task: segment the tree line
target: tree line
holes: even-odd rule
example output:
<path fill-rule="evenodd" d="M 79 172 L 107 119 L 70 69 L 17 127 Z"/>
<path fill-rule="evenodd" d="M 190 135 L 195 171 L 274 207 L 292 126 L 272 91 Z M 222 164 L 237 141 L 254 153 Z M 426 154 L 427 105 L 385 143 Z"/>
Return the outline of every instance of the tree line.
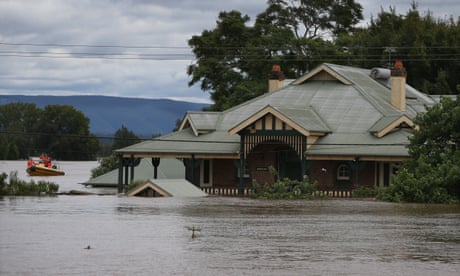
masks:
<path fill-rule="evenodd" d="M 80 111 L 69 105 L 48 105 L 43 108 L 38 108 L 34 103 L 9 103 L 11 104 L 0 105 L 0 160 L 9 160 L 26 159 L 31 156 L 38 156 L 42 153 L 46 153 L 55 159 L 64 160 L 95 160 L 98 154 L 108 155 L 113 150 L 133 144 L 142 141 L 135 134 L 123 126 L 115 132 L 113 141 L 107 150 L 107 145 L 103 144 L 94 134 L 90 133 L 89 126 L 90 120 Z"/>
<path fill-rule="evenodd" d="M 257 15 L 253 24 L 249 17 L 236 10 L 220 12 L 214 29 L 202 31 L 201 35 L 193 35 L 188 42 L 196 58 L 196 62 L 188 66 L 187 72 L 190 77 L 189 85 L 199 84 L 203 91 L 210 94 L 213 105 L 208 109 L 216 111 L 224 110 L 267 92 L 267 76 L 273 64 L 279 64 L 287 79 L 295 79 L 322 63 L 326 62 L 367 68 L 391 66 L 395 59 L 402 59 L 408 72 L 407 82 L 417 89 L 428 94 L 458 94 L 460 90 L 460 27 L 459 20 L 452 18 L 437 19 L 429 12 L 423 15 L 418 10 L 418 5 L 414 1 L 405 15 L 398 14 L 393 7 L 388 11 L 383 10 L 364 27 L 356 26 L 363 18 L 361 4 L 352 0 L 303 1 L 299 0 L 268 0 L 266 10 Z"/>

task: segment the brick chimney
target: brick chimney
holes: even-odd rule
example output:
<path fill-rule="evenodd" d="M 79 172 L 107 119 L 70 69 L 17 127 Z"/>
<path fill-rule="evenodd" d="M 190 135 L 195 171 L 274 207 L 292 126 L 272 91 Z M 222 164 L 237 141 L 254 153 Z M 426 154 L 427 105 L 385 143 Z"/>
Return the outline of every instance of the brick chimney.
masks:
<path fill-rule="evenodd" d="M 406 78 L 407 74 L 406 70 L 403 66 L 403 62 L 399 60 L 395 62 L 394 67 L 391 71 L 391 104 L 396 108 L 401 111 L 406 111 Z"/>
<path fill-rule="evenodd" d="M 269 90 L 268 88 L 269 93 L 274 91 L 284 86 L 284 82 L 285 78 L 284 74 L 282 73 L 279 65 L 274 65 L 273 64 L 272 69 L 269 74 Z"/>

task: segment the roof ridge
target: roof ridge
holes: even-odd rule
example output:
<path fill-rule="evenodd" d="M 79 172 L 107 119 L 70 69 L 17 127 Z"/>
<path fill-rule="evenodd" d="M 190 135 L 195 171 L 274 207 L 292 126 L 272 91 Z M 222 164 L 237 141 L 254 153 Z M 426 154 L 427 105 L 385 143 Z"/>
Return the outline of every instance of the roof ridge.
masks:
<path fill-rule="evenodd" d="M 380 105 L 380 101 L 378 100 L 373 96 L 369 93 L 365 91 L 365 89 L 360 86 L 357 82 L 353 82 L 353 86 L 355 87 L 357 92 L 365 98 L 373 107 L 377 109 L 382 116 L 393 116 L 402 115 L 403 113 L 397 111 L 392 108 L 390 113 L 388 113 L 386 109 Z M 382 85 L 377 81 L 371 78 L 371 81 L 375 82 L 379 85 L 386 89 L 389 89 Z"/>
<path fill-rule="evenodd" d="M 190 114 L 198 114 L 198 113 L 202 114 L 206 113 L 207 114 L 218 114 L 222 112 L 220 111 L 188 111 L 185 113 Z"/>

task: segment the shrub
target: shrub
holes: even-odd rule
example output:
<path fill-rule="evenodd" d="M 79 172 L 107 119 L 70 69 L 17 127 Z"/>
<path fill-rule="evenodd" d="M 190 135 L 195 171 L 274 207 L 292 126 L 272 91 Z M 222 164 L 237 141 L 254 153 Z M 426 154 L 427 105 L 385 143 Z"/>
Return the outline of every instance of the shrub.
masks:
<path fill-rule="evenodd" d="M 365 198 L 376 197 L 378 191 L 376 188 L 364 187 L 357 187 L 359 188 L 355 188 L 352 193 L 353 193 L 353 197 L 360 198 Z"/>
<path fill-rule="evenodd" d="M 60 186 L 52 182 L 40 181 L 36 184 L 33 180 L 28 182 L 18 179 L 17 172 L 10 172 L 10 180 L 8 184 L 6 180 L 8 175 L 5 173 L 0 174 L 0 196 L 30 196 L 49 195 L 53 195 L 57 193 Z"/>
<path fill-rule="evenodd" d="M 251 197 L 262 199 L 310 199 L 314 197 L 313 195 L 316 190 L 316 183 L 312 185 L 310 182 L 308 177 L 305 177 L 303 181 L 293 180 L 286 178 L 276 182 L 272 185 L 267 184 L 261 185 L 254 180 L 253 185 L 254 192 Z"/>
<path fill-rule="evenodd" d="M 436 176 L 436 174 L 427 175 L 417 178 L 416 175 L 405 168 L 403 168 L 393 179 L 393 183 L 388 187 L 377 194 L 377 198 L 381 200 L 396 202 L 406 202 L 429 203 L 449 203 L 457 200 L 447 191 L 442 182 L 442 178 Z"/>

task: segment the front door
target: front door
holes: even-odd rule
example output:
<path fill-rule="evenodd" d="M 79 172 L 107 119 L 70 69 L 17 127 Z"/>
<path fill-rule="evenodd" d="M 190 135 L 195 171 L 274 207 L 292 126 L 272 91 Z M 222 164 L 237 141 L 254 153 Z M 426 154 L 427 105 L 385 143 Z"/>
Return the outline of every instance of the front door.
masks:
<path fill-rule="evenodd" d="M 295 151 L 288 146 L 284 146 L 276 149 L 276 156 L 275 167 L 279 175 L 279 179 L 288 178 L 292 180 L 297 180 L 302 181 L 301 163 L 300 159 Z"/>

